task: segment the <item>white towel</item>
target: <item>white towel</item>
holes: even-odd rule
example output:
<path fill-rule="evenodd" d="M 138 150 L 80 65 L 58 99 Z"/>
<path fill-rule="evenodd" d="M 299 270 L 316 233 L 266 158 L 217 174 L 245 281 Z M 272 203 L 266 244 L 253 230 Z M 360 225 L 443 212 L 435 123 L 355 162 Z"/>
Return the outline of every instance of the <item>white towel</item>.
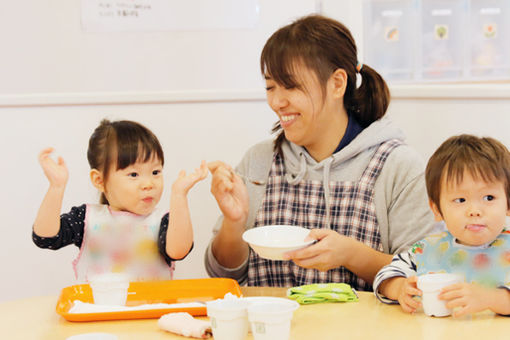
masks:
<path fill-rule="evenodd" d="M 174 333 L 188 337 L 201 338 L 207 338 L 211 336 L 211 325 L 209 321 L 199 320 L 194 318 L 188 313 L 181 312 L 177 313 L 171 313 L 163 315 L 158 321 L 158 326 L 162 329 Z"/>

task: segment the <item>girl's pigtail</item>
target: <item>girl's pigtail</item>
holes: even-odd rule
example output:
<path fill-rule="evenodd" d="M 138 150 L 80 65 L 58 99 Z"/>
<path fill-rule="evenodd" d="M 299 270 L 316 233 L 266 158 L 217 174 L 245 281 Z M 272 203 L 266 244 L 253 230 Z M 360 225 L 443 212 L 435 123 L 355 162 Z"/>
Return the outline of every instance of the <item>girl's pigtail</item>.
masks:
<path fill-rule="evenodd" d="M 87 152 L 87 158 L 91 169 L 96 169 L 100 171 L 104 174 L 103 180 L 106 181 L 106 177 L 108 173 L 110 165 L 110 159 L 108 147 L 110 143 L 112 124 L 109 120 L 103 119 L 98 127 L 94 131 L 89 140 L 89 144 Z M 110 205 L 104 193 L 101 193 L 100 198 L 100 204 Z"/>

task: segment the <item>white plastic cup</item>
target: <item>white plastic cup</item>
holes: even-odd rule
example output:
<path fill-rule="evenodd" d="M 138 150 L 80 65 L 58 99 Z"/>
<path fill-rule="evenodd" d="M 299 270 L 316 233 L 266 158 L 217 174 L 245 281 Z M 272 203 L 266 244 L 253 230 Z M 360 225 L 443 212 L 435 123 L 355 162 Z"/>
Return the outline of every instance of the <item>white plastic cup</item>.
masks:
<path fill-rule="evenodd" d="M 291 322 L 294 310 L 295 310 L 300 306 L 297 302 L 290 300 L 286 301 L 278 301 L 256 304 L 251 305 L 248 309 L 248 318 L 250 322 L 252 334 L 255 340 L 272 340 L 276 339 L 281 340 L 288 340 L 290 337 Z"/>
<path fill-rule="evenodd" d="M 96 275 L 90 278 L 89 283 L 92 290 L 94 301 L 95 304 L 104 305 L 111 305 L 124 306 L 126 303 L 129 285 L 129 279 L 127 275 L 122 273 L 107 273 L 105 274 Z"/>
<path fill-rule="evenodd" d="M 447 273 L 436 273 L 434 274 L 426 274 L 418 277 L 417 286 L 422 292 L 422 302 L 424 313 L 429 316 L 443 317 L 451 315 L 452 311 L 446 307 L 446 301 L 442 300 L 439 300 L 438 296 L 442 288 L 463 281 L 458 275 Z"/>
<path fill-rule="evenodd" d="M 249 325 L 247 315 L 248 302 L 241 299 L 220 299 L 206 302 L 207 308 L 207 314 L 211 320 L 211 327 L 214 339 L 217 340 L 244 340 L 247 336 Z"/>

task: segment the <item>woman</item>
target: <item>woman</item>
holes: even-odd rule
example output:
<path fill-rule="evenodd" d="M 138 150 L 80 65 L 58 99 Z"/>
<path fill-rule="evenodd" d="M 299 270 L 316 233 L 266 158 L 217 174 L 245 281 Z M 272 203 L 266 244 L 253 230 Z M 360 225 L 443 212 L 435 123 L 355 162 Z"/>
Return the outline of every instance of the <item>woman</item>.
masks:
<path fill-rule="evenodd" d="M 424 163 L 417 153 L 403 143 L 404 135 L 388 120 L 383 118 L 389 103 L 389 90 L 380 75 L 369 66 L 358 63 L 355 43 L 348 29 L 337 21 L 318 15 L 310 15 L 276 31 L 266 43 L 261 55 L 261 71 L 266 80 L 267 101 L 279 119 L 273 130 L 277 135 L 274 141 L 263 142 L 250 149 L 234 172 L 228 165 L 218 161 L 208 164 L 213 177 L 211 190 L 223 214 L 215 228 L 215 235 L 206 252 L 206 268 L 211 276 L 228 276 L 255 286 L 289 286 L 325 282 L 345 282 L 360 290 L 371 290 L 371 284 L 377 271 L 391 260 L 391 254 L 401 251 L 431 230 L 433 220 L 428 208 L 423 176 Z M 241 238 L 247 228 L 272 224 L 297 225 L 312 229 L 310 236 L 319 242 L 304 249 L 288 253 L 288 261 L 270 261 L 258 257 Z M 362 84 L 357 88 L 357 73 Z"/>

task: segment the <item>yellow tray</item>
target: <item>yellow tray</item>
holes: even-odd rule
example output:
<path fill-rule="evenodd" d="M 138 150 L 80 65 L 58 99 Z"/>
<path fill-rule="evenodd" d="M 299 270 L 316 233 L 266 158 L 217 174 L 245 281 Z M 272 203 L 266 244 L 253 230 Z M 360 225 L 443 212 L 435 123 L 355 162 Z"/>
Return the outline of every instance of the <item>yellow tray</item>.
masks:
<path fill-rule="evenodd" d="M 131 282 L 128 291 L 126 306 L 132 306 L 155 303 L 181 303 L 207 301 L 222 298 L 228 292 L 241 297 L 241 290 L 236 280 L 224 278 L 210 278 L 206 279 L 176 280 L 141 282 Z M 206 307 L 190 307 L 162 309 L 154 309 L 131 311 L 125 311 L 94 313 L 68 313 L 74 301 L 79 300 L 86 303 L 93 303 L 92 290 L 88 284 L 82 284 L 63 288 L 56 307 L 56 312 L 69 321 L 75 321 L 80 322 L 89 321 L 134 319 L 157 318 L 171 312 L 186 312 L 194 316 L 207 315 Z"/>

